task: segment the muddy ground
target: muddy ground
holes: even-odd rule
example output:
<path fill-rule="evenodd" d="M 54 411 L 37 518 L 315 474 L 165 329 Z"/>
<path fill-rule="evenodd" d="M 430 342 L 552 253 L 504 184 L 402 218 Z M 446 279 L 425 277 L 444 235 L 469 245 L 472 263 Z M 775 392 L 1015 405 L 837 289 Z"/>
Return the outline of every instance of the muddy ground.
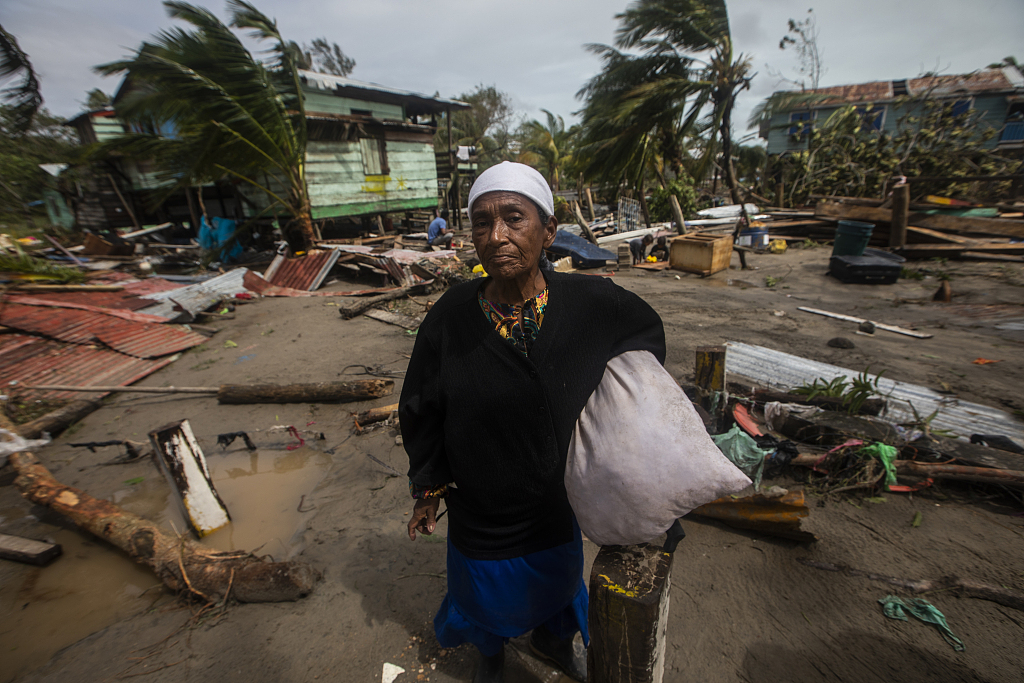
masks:
<path fill-rule="evenodd" d="M 368 455 L 403 473 L 407 464 L 393 428 L 352 436 L 350 411 L 397 401 L 399 376 L 394 397 L 352 406 L 221 406 L 207 397 L 120 395 L 37 454 L 60 480 L 180 531 L 185 528 L 164 480 L 150 461 L 102 466 L 119 455 L 115 447 L 89 452 L 68 443 L 126 438 L 144 442 L 149 429 L 187 417 L 206 451 L 218 487 L 236 521 L 207 542 L 311 563 L 324 573 L 311 596 L 296 603 L 240 605 L 198 616 L 119 553 L 22 500 L 7 476 L 0 475 L 0 532 L 57 540 L 65 555 L 44 569 L 0 561 L 0 682 L 141 680 L 148 681 L 379 681 L 385 661 L 407 669 L 396 681 L 469 681 L 476 661 L 470 647 L 441 651 L 432 637 L 431 619 L 444 594 L 446 519 L 434 539 L 407 540 L 404 526 L 411 506 L 405 481 Z M 687 535 L 675 557 L 665 681 L 750 682 L 795 681 L 1020 681 L 1024 665 L 1024 612 L 941 592 L 925 596 L 941 610 L 967 650 L 957 653 L 929 625 L 886 620 L 877 601 L 894 590 L 884 584 L 813 569 L 796 561 L 805 557 L 911 579 L 957 575 L 1024 590 L 1024 505 L 997 491 L 941 483 L 916 495 L 886 494 L 882 504 L 854 495 L 809 498 L 813 510 L 805 525 L 821 539 L 810 546 L 730 529 L 715 522 L 684 519 Z M 666 321 L 669 372 L 684 381 L 691 377 L 695 346 L 739 340 L 854 369 L 885 370 L 888 377 L 939 388 L 943 382 L 960 397 L 1020 414 L 1023 409 L 1024 265 L 987 263 L 911 264 L 929 276 L 888 286 L 843 285 L 826 276 L 827 247 L 750 257 L 754 270 L 731 269 L 707 279 L 669 273 L 617 273 L 614 280 L 648 300 Z M 403 329 L 365 318 L 342 321 L 330 299 L 268 299 L 241 306 L 211 340 L 140 384 L 213 387 L 222 383 L 334 380 L 376 365 L 401 374 L 415 339 Z M 887 333 L 857 337 L 854 325 L 798 312 L 801 304 L 933 332 L 926 341 Z M 513 641 L 508 683 L 561 680 L 555 673 L 520 652 L 523 644 Z M 226 449 L 216 446 L 216 434 L 247 430 L 260 449 L 250 455 L 238 441 Z M 952 276 L 954 304 L 929 303 L 940 277 Z M 302 429 L 306 445 L 290 451 L 297 439 L 272 427 L 289 425 Z M 842 334 L 856 343 L 851 351 L 826 346 L 827 340 Z M 1002 362 L 974 365 L 979 357 Z"/>

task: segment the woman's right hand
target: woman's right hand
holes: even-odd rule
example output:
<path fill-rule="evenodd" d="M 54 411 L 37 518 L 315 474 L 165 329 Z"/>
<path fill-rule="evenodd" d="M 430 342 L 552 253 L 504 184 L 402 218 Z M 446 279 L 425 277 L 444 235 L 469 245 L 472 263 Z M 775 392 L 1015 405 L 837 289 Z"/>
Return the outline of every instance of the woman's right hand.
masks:
<path fill-rule="evenodd" d="M 430 535 L 435 531 L 437 514 L 440 502 L 440 498 L 419 499 L 415 503 L 411 518 L 408 523 L 408 531 L 410 540 L 416 540 L 416 531 L 426 535 Z"/>

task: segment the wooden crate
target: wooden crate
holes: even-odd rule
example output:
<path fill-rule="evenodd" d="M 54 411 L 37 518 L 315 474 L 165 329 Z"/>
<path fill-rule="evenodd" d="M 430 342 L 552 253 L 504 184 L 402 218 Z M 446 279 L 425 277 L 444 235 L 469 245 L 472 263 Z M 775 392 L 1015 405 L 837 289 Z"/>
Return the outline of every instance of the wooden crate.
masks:
<path fill-rule="evenodd" d="M 720 236 L 695 234 L 679 236 L 672 240 L 670 250 L 670 267 L 675 269 L 707 276 L 728 268 L 731 258 L 733 243 L 732 235 Z"/>

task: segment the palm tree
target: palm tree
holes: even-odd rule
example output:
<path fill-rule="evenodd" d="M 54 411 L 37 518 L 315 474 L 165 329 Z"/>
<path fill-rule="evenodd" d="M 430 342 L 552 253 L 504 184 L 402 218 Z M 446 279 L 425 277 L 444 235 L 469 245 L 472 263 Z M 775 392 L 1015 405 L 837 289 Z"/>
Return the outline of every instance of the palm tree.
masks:
<path fill-rule="evenodd" d="M 520 160 L 528 164 L 541 167 L 553 191 L 560 190 L 561 173 L 572 160 L 572 140 L 576 133 L 575 127 L 566 129 L 563 117 L 555 115 L 546 109 L 542 109 L 547 119 L 546 125 L 534 119 L 524 123 L 522 129 L 523 142 Z"/>
<path fill-rule="evenodd" d="M 295 52 L 279 33 L 277 25 L 245 0 L 228 0 L 233 27 L 248 30 L 256 39 L 273 41 L 274 61 L 269 67 L 253 57 L 236 35 L 210 11 L 184 2 L 170 1 L 164 3 L 170 16 L 190 24 L 192 29 L 173 28 L 159 32 L 152 42 L 143 43 L 133 58 L 96 67 L 101 74 L 127 74 L 125 92 L 114 105 L 119 118 L 135 131 L 105 145 L 102 152 L 116 151 L 159 163 L 162 178 L 170 182 L 169 191 L 205 184 L 226 177 L 248 184 L 265 194 L 268 203 L 262 214 L 286 212 L 297 235 L 292 241 L 295 249 L 309 249 L 314 238 L 305 172 L 305 155 L 307 139 L 305 112 Z"/>
<path fill-rule="evenodd" d="M 12 109 L 11 125 L 14 132 L 25 132 L 30 128 L 33 119 L 43 102 L 38 77 L 33 69 L 28 57 L 20 48 L 14 36 L 9 33 L 0 26 L 0 82 L 20 76 L 22 82 L 4 89 L 0 95 L 4 105 Z"/>
<path fill-rule="evenodd" d="M 731 116 L 737 93 L 749 87 L 751 63 L 747 56 L 734 54 L 725 0 L 637 0 L 616 17 L 620 22 L 616 40 L 616 49 L 596 45 L 592 49 L 603 50 L 606 57 L 605 71 L 596 78 L 621 84 L 615 101 L 602 104 L 594 103 L 594 97 L 601 95 L 600 81 L 582 92 L 588 98 L 587 109 L 593 104 L 610 111 L 611 122 L 634 129 L 633 139 L 653 138 L 662 150 L 662 155 L 680 164 L 682 138 L 708 132 L 700 157 L 691 166 L 691 173 L 698 181 L 707 175 L 720 152 L 723 175 L 735 203 L 741 203 L 732 162 Z M 636 79 L 629 88 L 629 75 Z M 639 51 L 639 55 L 630 54 L 627 50 Z"/>

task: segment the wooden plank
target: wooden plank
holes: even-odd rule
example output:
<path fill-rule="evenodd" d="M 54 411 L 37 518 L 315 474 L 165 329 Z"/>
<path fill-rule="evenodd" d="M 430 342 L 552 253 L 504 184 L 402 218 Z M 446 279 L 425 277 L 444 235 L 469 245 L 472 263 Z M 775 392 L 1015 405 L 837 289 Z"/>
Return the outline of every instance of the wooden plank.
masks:
<path fill-rule="evenodd" d="M 363 314 L 367 317 L 383 322 L 401 327 L 407 330 L 412 330 L 416 329 L 420 326 L 422 319 L 377 309 L 372 309 Z"/>
<path fill-rule="evenodd" d="M 696 348 L 695 377 L 695 383 L 700 395 L 700 405 L 714 419 L 716 427 L 723 427 L 728 403 L 724 394 L 727 389 L 726 366 L 726 346 L 705 346 Z"/>
<path fill-rule="evenodd" d="M 231 519 L 226 507 L 216 491 L 202 450 L 187 419 L 171 423 L 148 433 L 162 470 L 171 486 L 176 490 L 186 521 L 197 536 L 201 538 L 227 525 Z"/>
<path fill-rule="evenodd" d="M 0 559 L 3 559 L 43 566 L 62 553 L 61 545 L 4 534 L 0 534 Z"/>
<path fill-rule="evenodd" d="M 930 258 L 936 256 L 954 257 L 967 251 L 974 253 L 1010 255 L 1019 255 L 1024 254 L 1024 243 L 1009 244 L 987 243 L 978 241 L 966 244 L 909 244 L 900 248 L 901 253 L 910 258 Z"/>
<path fill-rule="evenodd" d="M 590 598 L 589 621 L 591 643 L 588 652 L 588 683 L 662 683 L 664 672 L 673 555 L 655 546 L 644 544 L 635 546 L 602 547 L 593 565 L 589 587 Z"/>
<path fill-rule="evenodd" d="M 970 240 L 953 235 L 925 228 L 914 226 L 907 226 L 908 240 L 912 237 L 926 237 L 930 239 L 920 240 L 917 239 L 911 240 L 913 244 L 924 242 L 926 243 L 935 242 L 957 244 L 964 244 L 972 242 Z"/>
<path fill-rule="evenodd" d="M 852 316 L 845 315 L 808 307 L 798 307 L 798 310 L 836 319 L 857 323 L 871 322 L 876 328 L 916 338 L 925 339 L 933 337 L 933 335 L 921 333 L 897 326 L 884 324 Z"/>
<path fill-rule="evenodd" d="M 980 218 L 952 216 L 937 214 L 911 213 L 908 217 L 908 224 L 940 231 L 972 235 L 1024 237 L 1024 221 L 994 218 Z M 888 209 L 860 206 L 847 205 L 831 202 L 820 202 L 815 209 L 815 216 L 823 218 L 859 220 L 876 223 L 890 223 L 892 219 L 892 211 Z"/>

